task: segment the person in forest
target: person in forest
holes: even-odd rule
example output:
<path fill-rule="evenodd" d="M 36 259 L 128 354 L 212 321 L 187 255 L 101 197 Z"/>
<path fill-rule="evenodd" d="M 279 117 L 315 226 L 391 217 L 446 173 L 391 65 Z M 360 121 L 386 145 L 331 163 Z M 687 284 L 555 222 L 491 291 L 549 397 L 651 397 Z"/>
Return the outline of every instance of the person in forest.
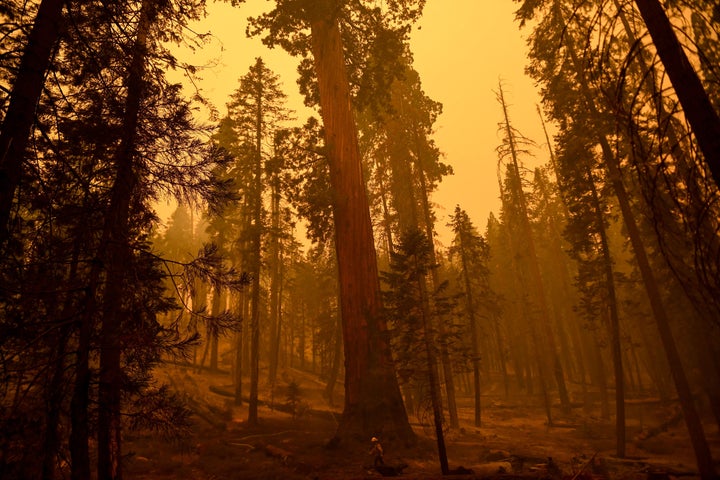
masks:
<path fill-rule="evenodd" d="M 372 437 L 371 442 L 372 442 L 372 446 L 369 452 L 369 454 L 374 456 L 374 466 L 380 465 L 384 465 L 383 457 L 384 453 L 382 446 L 379 441 L 377 437 Z"/>

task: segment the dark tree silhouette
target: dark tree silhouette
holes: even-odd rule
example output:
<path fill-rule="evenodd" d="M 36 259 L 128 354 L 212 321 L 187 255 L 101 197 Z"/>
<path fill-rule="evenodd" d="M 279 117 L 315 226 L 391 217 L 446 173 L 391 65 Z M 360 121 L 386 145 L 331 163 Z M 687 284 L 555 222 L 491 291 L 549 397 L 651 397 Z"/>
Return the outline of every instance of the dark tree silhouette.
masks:
<path fill-rule="evenodd" d="M 644 20 L 654 44 L 683 108 L 684 113 L 690 124 L 717 185 L 720 185 L 720 117 L 714 108 L 698 76 L 688 58 L 663 8 L 658 0 L 634 0 Z"/>
<path fill-rule="evenodd" d="M 8 108 L 0 128 L 0 248 L 4 248 L 8 233 L 8 223 L 15 193 L 21 178 L 25 153 L 35 116 L 36 109 L 45 81 L 45 74 L 50 65 L 53 48 L 58 40 L 62 24 L 62 9 L 67 0 L 43 0 L 39 6 L 35 22 L 28 38 L 16 78 L 14 80 Z"/>

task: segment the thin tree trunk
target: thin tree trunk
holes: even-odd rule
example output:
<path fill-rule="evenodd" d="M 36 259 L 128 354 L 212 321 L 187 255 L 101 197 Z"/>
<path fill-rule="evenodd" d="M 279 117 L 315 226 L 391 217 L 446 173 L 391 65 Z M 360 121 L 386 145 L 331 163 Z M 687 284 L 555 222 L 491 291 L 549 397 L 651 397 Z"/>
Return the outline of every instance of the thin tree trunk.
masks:
<path fill-rule="evenodd" d="M 337 434 L 337 438 L 356 433 L 366 436 L 382 431 L 387 436 L 395 436 L 407 440 L 414 439 L 401 396 L 386 335 L 386 324 L 380 315 L 381 307 L 380 290 L 372 228 L 363 178 L 355 123 L 351 113 L 349 87 L 340 33 L 336 18 L 311 19 L 312 47 L 330 168 L 330 181 L 332 186 L 335 238 L 340 284 L 341 311 L 344 337 L 346 373 L 345 390 L 345 406 Z"/>
<path fill-rule="evenodd" d="M 426 291 L 425 277 L 419 277 L 417 281 L 422 303 L 421 310 L 423 332 L 422 337 L 424 341 L 430 396 L 440 464 L 442 474 L 445 475 L 449 474 L 449 469 L 443 429 L 442 403 L 441 399 L 437 360 L 434 350 L 435 346 L 434 336 L 431 327 L 431 316 L 429 310 L 429 297 Z"/>
<path fill-rule="evenodd" d="M 591 374 L 594 378 L 593 383 L 600 389 L 601 415 L 601 419 L 609 419 L 610 413 L 609 399 L 605 363 L 602 354 L 602 349 L 597 333 L 592 338 L 592 344 L 591 346 L 594 357 L 591 368 Z"/>
<path fill-rule="evenodd" d="M 242 315 L 242 311 L 244 308 L 245 301 L 244 299 L 245 293 L 243 290 L 238 297 L 237 308 L 241 313 L 240 325 L 236 333 L 235 342 L 235 354 L 234 399 L 234 404 L 238 406 L 242 404 L 242 390 L 243 368 L 243 332 L 246 322 L 246 318 Z"/>
<path fill-rule="evenodd" d="M 59 432 L 61 407 L 63 399 L 62 391 L 64 382 L 68 381 L 66 374 L 67 365 L 68 345 L 73 326 L 69 323 L 60 327 L 60 332 L 54 371 L 49 390 L 47 410 L 46 429 L 43 453 L 43 479 L 54 480 L 57 474 L 57 456 L 60 446 L 60 436 Z M 70 269 L 67 279 L 67 285 L 75 285 L 78 281 L 78 264 L 81 248 L 81 238 L 76 237 L 74 243 Z M 72 295 L 67 295 L 63 305 L 62 311 L 58 312 L 61 319 L 69 318 L 74 303 Z M 71 415 L 72 413 L 72 399 L 71 401 Z M 84 442 L 87 444 L 87 437 Z"/>
<path fill-rule="evenodd" d="M 60 327 L 57 349 L 52 360 L 54 367 L 46 393 L 47 401 L 46 405 L 45 436 L 43 443 L 42 471 L 44 480 L 55 480 L 57 473 L 57 457 L 60 445 L 60 435 L 59 428 L 61 409 L 63 405 L 63 384 L 66 380 L 65 371 L 67 364 L 66 358 L 69 333 L 69 326 Z"/>
<path fill-rule="evenodd" d="M 506 399 L 509 397 L 509 379 L 507 363 L 505 342 L 504 342 L 500 328 L 498 315 L 493 315 L 492 321 L 497 341 L 497 348 L 498 348 L 501 371 L 503 378 L 504 391 Z"/>
<path fill-rule="evenodd" d="M 218 372 L 218 344 L 219 336 L 216 317 L 220 314 L 221 307 L 222 293 L 219 289 L 215 288 L 213 292 L 213 298 L 212 302 L 210 323 L 208 327 L 208 339 L 210 351 L 209 368 L 210 372 Z"/>
<path fill-rule="evenodd" d="M 477 325 L 474 302 L 473 291 L 468 270 L 469 261 L 465 246 L 467 241 L 463 236 L 464 231 L 460 229 L 460 249 L 461 271 L 465 288 L 465 294 L 470 325 L 472 349 L 473 378 L 474 398 L 474 424 L 477 428 L 481 426 L 481 410 L 480 353 L 478 350 L 478 342 Z M 506 395 L 507 393 L 507 377 L 505 371 L 505 375 Z"/>
<path fill-rule="evenodd" d="M 281 320 L 281 297 L 280 293 L 281 287 L 281 270 L 280 223 L 280 190 L 278 174 L 275 170 L 271 177 L 271 221 L 269 257 L 270 273 L 271 277 L 270 282 L 270 353 L 268 379 L 271 385 L 275 385 L 279 358 L 279 343 Z"/>
<path fill-rule="evenodd" d="M 75 378 L 71 403 L 71 427 L 69 447 L 71 459 L 71 480 L 88 480 L 91 474 L 89 447 L 88 443 L 90 434 L 89 419 L 89 395 L 91 374 L 89 363 L 91 347 L 91 338 L 95 323 L 93 319 L 97 308 L 96 295 L 100 261 L 94 263 L 90 274 L 85 304 L 85 311 L 81 317 L 78 334 L 76 355 Z"/>
<path fill-rule="evenodd" d="M 603 266 L 605 277 L 605 283 L 608 294 L 608 305 L 610 320 L 609 330 L 612 349 L 616 398 L 616 455 L 620 458 L 625 458 L 625 389 L 620 339 L 619 320 L 612 260 L 609 249 L 605 225 L 598 193 L 592 173 L 588 167 L 587 175 L 592 196 L 592 200 L 596 216 L 596 221 L 601 243 L 601 252 L 603 259 Z"/>
<path fill-rule="evenodd" d="M 252 237 L 252 263 L 251 267 L 252 271 L 251 315 L 250 330 L 250 388 L 248 412 L 248 425 L 254 426 L 258 424 L 259 357 L 260 290 L 261 254 L 262 220 L 262 150 L 263 122 L 263 83 L 258 82 L 258 90 L 255 94 L 256 109 L 255 128 L 255 160 L 253 165 L 254 173 L 253 197 L 252 204 L 253 214 Z"/>
<path fill-rule="evenodd" d="M 419 193 L 423 211 L 425 234 L 431 246 L 431 260 L 433 265 L 437 264 L 437 258 L 435 250 L 433 216 L 428 197 L 428 187 L 421 155 L 420 152 L 420 142 L 418 136 L 417 128 L 414 128 L 415 143 L 417 150 L 416 154 L 417 164 L 417 172 L 420 184 L 420 191 Z M 459 423 L 452 364 L 446 342 L 442 341 L 440 344 L 440 356 L 445 382 L 445 387 L 448 404 L 448 408 L 451 428 L 459 428 Z M 446 335 L 445 319 L 438 315 L 436 318 L 438 331 L 441 337 Z M 437 268 L 431 269 L 431 276 L 434 290 L 440 287 L 439 273 Z"/>

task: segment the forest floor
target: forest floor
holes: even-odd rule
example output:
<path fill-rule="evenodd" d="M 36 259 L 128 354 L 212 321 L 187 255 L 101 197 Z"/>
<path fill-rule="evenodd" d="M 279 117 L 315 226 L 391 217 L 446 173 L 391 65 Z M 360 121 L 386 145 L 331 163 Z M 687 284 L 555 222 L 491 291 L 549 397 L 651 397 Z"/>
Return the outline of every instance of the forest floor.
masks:
<path fill-rule="evenodd" d="M 344 441 L 334 448 L 326 447 L 335 432 L 340 407 L 330 408 L 322 395 L 324 385 L 311 375 L 297 371 L 283 372 L 282 388 L 276 388 L 274 398 L 269 388 L 260 389 L 259 426 L 247 426 L 247 405 L 233 406 L 231 398 L 210 391 L 228 390 L 229 376 L 201 374 L 179 367 L 168 367 L 159 372 L 160 380 L 168 382 L 188 397 L 195 412 L 190 435 L 180 440 L 162 440 L 155 432 L 129 432 L 124 441 L 124 476 L 126 480 L 192 479 L 196 480 L 271 479 L 295 479 L 341 480 L 383 478 L 371 467 L 370 442 Z M 447 431 L 446 443 L 450 468 L 455 469 L 461 466 L 474 472 L 449 478 L 550 478 L 570 480 L 597 480 L 601 479 L 656 480 L 677 477 L 696 477 L 694 455 L 684 424 L 675 407 L 648 403 L 628 409 L 626 459 L 614 457 L 616 443 L 613 423 L 577 409 L 567 416 L 554 411 L 554 426 L 548 427 L 543 409 L 524 398 L 505 399 L 504 395 L 489 393 L 483 397 L 482 427 L 473 427 L 471 398 L 459 397 L 461 428 Z M 412 446 L 397 445 L 382 439 L 386 465 L 407 464 L 400 478 L 429 480 L 441 477 L 433 430 L 415 423 L 418 443 Z M 290 377 L 300 386 L 301 407 L 295 416 L 287 412 L 285 393 Z M 706 432 L 715 458 L 720 458 L 720 433 L 708 422 Z"/>

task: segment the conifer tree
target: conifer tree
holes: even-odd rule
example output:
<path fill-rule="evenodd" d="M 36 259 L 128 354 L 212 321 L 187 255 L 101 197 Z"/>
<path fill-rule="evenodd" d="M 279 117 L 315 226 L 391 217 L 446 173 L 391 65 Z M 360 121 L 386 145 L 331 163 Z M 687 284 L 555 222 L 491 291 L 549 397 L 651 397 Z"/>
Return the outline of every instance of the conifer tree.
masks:
<path fill-rule="evenodd" d="M 488 247 L 483 237 L 478 234 L 467 213 L 457 205 L 451 219 L 451 226 L 454 234 L 453 243 L 450 253 L 458 258 L 460 264 L 461 284 L 462 284 L 471 336 L 474 394 L 474 422 L 477 427 L 481 427 L 481 392 L 480 369 L 481 353 L 479 349 L 479 327 L 480 311 L 483 305 L 487 308 L 493 303 L 492 294 L 489 288 L 487 263 L 489 254 Z"/>
<path fill-rule="evenodd" d="M 420 384 L 427 389 L 427 397 L 431 410 L 442 474 L 448 474 L 449 470 L 443 428 L 443 415 L 438 366 L 438 360 L 441 350 L 440 345 L 448 343 L 447 335 L 441 337 L 440 332 L 431 321 L 434 315 L 450 313 L 432 310 L 451 308 L 452 304 L 442 297 L 445 284 L 433 292 L 427 292 L 429 270 L 438 267 L 433 262 L 432 248 L 427 238 L 418 230 L 411 230 L 401 235 L 396 252 L 391 259 L 390 271 L 383 273 L 383 279 L 388 287 L 385 297 L 391 323 L 391 331 L 396 343 L 395 350 L 401 375 Z"/>

